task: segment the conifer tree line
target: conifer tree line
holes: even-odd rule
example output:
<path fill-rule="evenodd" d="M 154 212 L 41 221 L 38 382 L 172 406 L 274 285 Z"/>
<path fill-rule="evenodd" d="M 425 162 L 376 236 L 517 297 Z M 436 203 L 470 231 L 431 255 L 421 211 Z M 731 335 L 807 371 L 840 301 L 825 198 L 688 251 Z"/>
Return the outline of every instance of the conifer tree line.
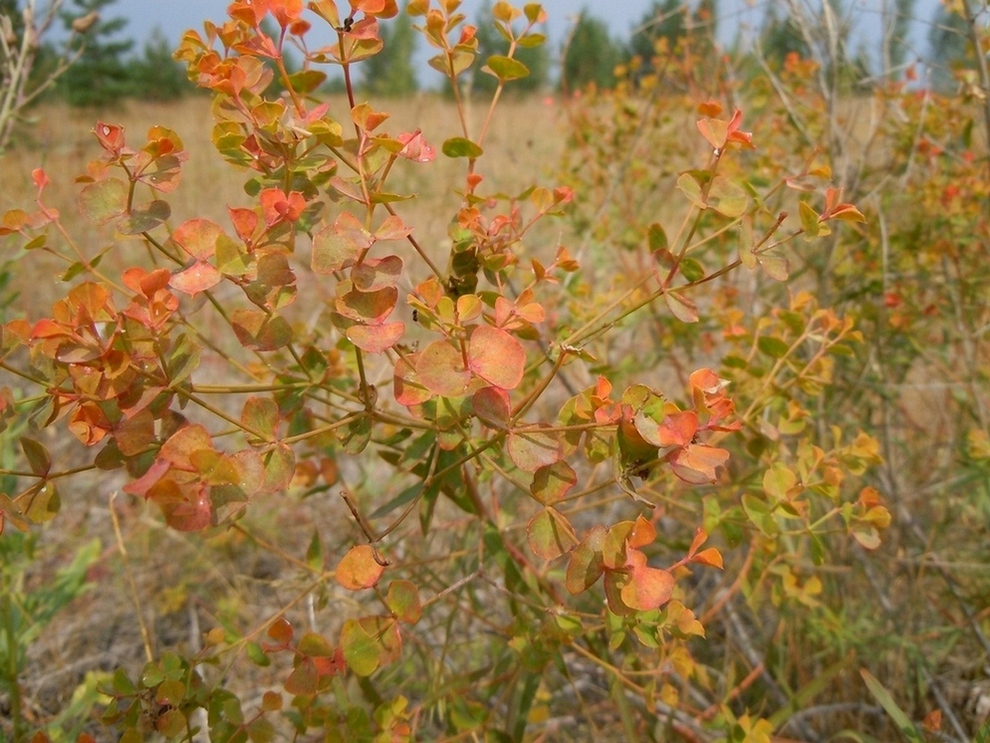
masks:
<path fill-rule="evenodd" d="M 573 19 L 561 49 L 546 45 L 516 49 L 516 56 L 530 71 L 529 76 L 514 83 L 511 93 L 525 94 L 554 89 L 576 92 L 589 85 L 610 89 L 624 76 L 633 83 L 658 69 L 669 54 L 691 53 L 703 61 L 719 37 L 719 0 L 653 0 L 624 40 L 613 36 L 606 21 L 586 9 Z M 86 32 L 73 34 L 70 43 L 44 40 L 33 74 L 41 81 L 65 53 L 80 51 L 80 56 L 49 93 L 77 106 L 101 106 L 126 98 L 169 100 L 194 92 L 181 66 L 172 59 L 172 42 L 157 29 L 139 46 L 128 36 L 127 21 L 115 13 L 115 0 L 67 0 L 59 15 L 66 30 L 85 26 Z M 848 20 L 840 30 L 839 77 L 849 85 L 878 73 L 898 75 L 924 52 L 932 85 L 945 89 L 955 85 L 953 69 L 967 63 L 966 21 L 942 3 L 928 22 L 927 50 L 911 48 L 908 29 L 915 20 L 915 0 L 884 0 L 882 50 L 853 48 Z M 733 49 L 743 71 L 765 65 L 779 69 L 790 55 L 815 56 L 820 20 L 807 15 L 807 6 L 789 1 L 769 4 L 760 27 L 747 45 L 737 37 Z M 391 97 L 405 96 L 432 85 L 417 63 L 417 36 L 410 17 L 402 13 L 382 25 L 383 52 L 361 63 L 360 84 L 371 95 Z M 483 72 L 484 61 L 493 54 L 506 54 L 509 45 L 492 22 L 490 1 L 477 12 L 478 62 L 461 77 L 462 93 L 485 95 L 494 91 L 498 79 Z M 20 32 L 23 0 L 0 0 L 0 20 L 12 39 Z M 851 0 L 823 0 L 822 10 L 839 19 L 848 19 L 845 6 Z M 329 90 L 342 83 L 331 78 Z"/>

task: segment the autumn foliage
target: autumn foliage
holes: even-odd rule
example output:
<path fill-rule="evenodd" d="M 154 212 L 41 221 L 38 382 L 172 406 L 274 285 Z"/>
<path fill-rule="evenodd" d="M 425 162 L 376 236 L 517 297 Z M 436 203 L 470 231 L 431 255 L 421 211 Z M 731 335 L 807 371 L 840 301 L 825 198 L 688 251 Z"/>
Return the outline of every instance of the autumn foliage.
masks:
<path fill-rule="evenodd" d="M 571 705 L 587 731 L 599 724 L 583 702 L 556 697 L 549 673 L 564 687 L 586 674 L 612 691 L 629 732 L 675 730 L 691 741 L 723 729 L 735 740 L 765 740 L 773 710 L 734 706 L 755 678 L 714 680 L 701 637 L 734 600 L 814 606 L 822 584 L 815 570 L 838 542 L 875 549 L 890 518 L 880 492 L 857 479 L 880 459 L 876 441 L 860 430 L 814 429 L 814 404 L 830 383 L 836 360 L 862 341 L 852 322 L 798 286 L 755 313 L 742 285 L 784 282 L 792 269 L 787 250 L 816 251 L 817 241 L 866 221 L 811 151 L 766 163 L 764 131 L 741 110 L 722 106 L 719 91 L 693 87 L 686 99 L 695 125 L 686 130 L 651 129 L 676 150 L 664 204 L 647 220 L 592 205 L 608 186 L 604 148 L 630 132 L 606 131 L 605 104 L 568 102 L 569 162 L 561 167 L 561 181 L 506 194 L 487 187 L 486 134 L 503 88 L 527 73 L 514 51 L 541 42 L 542 7 L 494 4 L 494 22 L 511 44 L 483 68 L 499 85 L 481 123 L 443 141 L 354 97 L 353 67 L 381 50 L 380 24 L 399 12 L 394 0 L 251 1 L 231 3 L 228 20 L 186 34 L 176 55 L 212 99 L 213 141 L 226 166 L 243 174 L 245 195 L 222 223 L 198 216 L 175 220 L 170 203 L 188 159 L 180 133 L 157 125 L 141 137 L 108 120 L 93 126 L 95 159 L 76 178 L 79 212 L 111 245 L 98 252 L 67 230 L 45 195 L 52 173 L 35 170 L 36 204 L 2 215 L 4 243 L 63 258 L 64 297 L 2 327 L 3 417 L 31 422 L 18 439 L 27 467 L 17 472 L 18 491 L 0 495 L 0 528 L 26 530 L 56 517 L 73 473 L 97 470 L 118 484 L 120 493 L 156 507 L 167 526 L 206 541 L 249 531 L 252 507 L 269 499 L 324 499 L 327 508 L 346 506 L 335 533 L 314 533 L 309 545 L 250 543 L 284 556 L 333 620 L 330 632 L 308 628 L 294 598 L 248 627 L 216 623 L 197 653 L 163 652 L 138 673 L 119 668 L 104 685 L 100 718 L 130 741 L 154 730 L 169 739 L 189 739 L 204 724 L 214 741 L 317 735 L 328 740 L 527 739 L 540 709 Z M 407 7 L 433 51 L 431 66 L 454 79 L 472 65 L 478 41 L 454 0 L 413 0 Z M 406 209 L 416 196 L 401 189 L 404 172 L 433 168 L 441 157 L 462 163 L 443 249 L 424 241 Z M 82 444 L 84 465 L 60 464 L 40 433 L 51 426 Z M 243 689 L 220 671 L 241 664 L 272 669 L 266 688 Z M 319 99 L 327 65 L 342 67 L 349 97 L 345 107 Z M 552 223 L 576 225 L 581 245 L 554 241 Z M 284 61 L 289 47 L 304 55 L 303 68 L 290 73 Z M 641 189 L 647 175 L 631 173 L 625 182 Z M 266 18 L 276 21 L 276 37 L 261 30 Z M 688 686 L 710 701 L 701 710 Z"/>

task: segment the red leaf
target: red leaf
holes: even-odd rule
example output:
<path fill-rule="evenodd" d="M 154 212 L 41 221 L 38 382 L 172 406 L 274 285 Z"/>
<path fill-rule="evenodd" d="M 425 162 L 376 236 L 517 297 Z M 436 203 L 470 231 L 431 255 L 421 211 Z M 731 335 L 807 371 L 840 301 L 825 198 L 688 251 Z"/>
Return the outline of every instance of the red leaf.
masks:
<path fill-rule="evenodd" d="M 372 236 L 356 218 L 347 212 L 342 212 L 337 218 L 334 223 L 323 228 L 314 236 L 312 252 L 312 269 L 319 274 L 329 274 L 347 267 L 373 244 Z"/>
<path fill-rule="evenodd" d="M 394 310 L 398 297 L 398 291 L 393 285 L 378 290 L 365 292 L 353 289 L 337 297 L 335 304 L 337 311 L 346 318 L 358 321 L 363 324 L 378 325 L 383 324 L 388 316 Z"/>
<path fill-rule="evenodd" d="M 245 242 L 249 242 L 253 236 L 259 221 L 258 213 L 252 209 L 242 208 L 228 207 L 228 212 L 236 233 L 241 240 Z"/>
<path fill-rule="evenodd" d="M 299 191 L 292 191 L 286 194 L 280 188 L 269 188 L 262 191 L 259 195 L 259 199 L 262 209 L 262 213 L 266 223 L 270 227 L 285 222 L 296 222 L 300 217 L 306 206 L 305 198 Z"/>
<path fill-rule="evenodd" d="M 405 239 L 413 230 L 404 224 L 400 217 L 391 214 L 378 228 L 375 233 L 374 238 L 377 241 L 396 240 Z"/>
<path fill-rule="evenodd" d="M 459 351 L 446 341 L 433 341 L 419 355 L 416 367 L 418 381 L 433 394 L 445 397 L 456 397 L 465 394 L 470 380 L 470 374 L 463 366 L 463 360 Z"/>
<path fill-rule="evenodd" d="M 627 579 L 619 591 L 622 602 L 628 608 L 639 611 L 646 611 L 659 608 L 671 598 L 675 584 L 673 576 L 669 571 L 648 567 L 645 554 L 637 550 L 630 550 L 627 559 Z"/>
<path fill-rule="evenodd" d="M 368 259 L 353 267 L 351 275 L 355 288 L 363 292 L 372 292 L 389 287 L 396 287 L 402 275 L 403 263 L 401 258 L 391 254 L 380 259 Z"/>
<path fill-rule="evenodd" d="M 530 491 L 536 500 L 542 504 L 548 506 L 560 500 L 577 483 L 577 474 L 566 461 L 561 460 L 549 465 L 541 467 L 535 472 L 533 481 L 530 487 Z"/>
<path fill-rule="evenodd" d="M 269 627 L 267 631 L 268 637 L 275 641 L 279 646 L 284 647 L 288 645 L 292 640 L 293 636 L 293 629 L 290 622 L 283 617 L 278 617 Z"/>
<path fill-rule="evenodd" d="M 405 328 L 403 321 L 378 326 L 360 325 L 353 325 L 345 331 L 346 337 L 357 347 L 369 353 L 381 353 L 395 345 L 403 335 Z"/>
<path fill-rule="evenodd" d="M 722 465 L 729 459 L 729 452 L 723 449 L 713 447 L 702 444 L 690 444 L 684 448 L 678 449 L 667 456 L 667 460 L 670 464 L 675 475 L 683 481 L 693 484 L 712 483 L 716 481 L 715 467 Z"/>
<path fill-rule="evenodd" d="M 223 233 L 222 227 L 208 219 L 196 218 L 187 221 L 180 225 L 172 234 L 172 241 L 188 254 L 197 259 L 204 260 L 212 257 L 215 253 L 217 241 Z"/>
<path fill-rule="evenodd" d="M 404 145 L 398 154 L 401 157 L 417 162 L 424 163 L 433 161 L 436 156 L 436 151 L 434 147 L 427 142 L 418 128 L 415 132 L 409 133 L 400 133 L 397 138 Z"/>
<path fill-rule="evenodd" d="M 173 479 L 166 477 L 154 485 L 146 495 L 158 504 L 169 526 L 179 531 L 197 531 L 205 528 L 211 524 L 212 508 L 208 493 L 208 487 L 201 483 L 192 483 L 181 486 Z"/>
<path fill-rule="evenodd" d="M 475 327 L 470 339 L 468 355 L 469 368 L 489 383 L 506 390 L 514 389 L 521 381 L 525 366 L 525 352 L 518 340 L 504 331 L 485 325 Z"/>
<path fill-rule="evenodd" d="M 510 415 L 510 402 L 508 394 L 499 387 L 489 386 L 481 389 L 474 393 L 472 400 L 475 415 L 486 424 L 496 428 L 503 429 L 507 426 Z"/>
<path fill-rule="evenodd" d="M 415 365 L 419 355 L 413 355 L 397 361 L 393 375 L 393 390 L 396 401 L 401 405 L 412 406 L 421 404 L 432 398 L 433 393 L 421 383 Z"/>
<path fill-rule="evenodd" d="M 187 268 L 173 275 L 168 283 L 175 290 L 194 296 L 199 293 L 211 289 L 222 281 L 222 275 L 212 264 L 202 261 L 196 261 Z"/>
<path fill-rule="evenodd" d="M 527 430 L 522 432 L 511 432 L 508 437 L 507 448 L 510 457 L 515 465 L 525 471 L 534 472 L 540 468 L 554 464 L 562 458 L 562 448 L 559 438 L 556 434 L 537 430 Z"/>
<path fill-rule="evenodd" d="M 565 582 L 567 589 L 572 595 L 576 595 L 586 590 L 596 582 L 604 570 L 604 564 L 602 558 L 602 549 L 607 531 L 604 526 L 599 525 L 590 530 L 583 541 L 573 551 L 567 569 Z"/>
<path fill-rule="evenodd" d="M 693 411 L 682 411 L 667 415 L 658 426 L 656 443 L 661 447 L 676 446 L 681 447 L 690 444 L 698 430 L 698 415 Z"/>
<path fill-rule="evenodd" d="M 106 151 L 112 155 L 118 155 L 123 148 L 125 143 L 124 134 L 124 127 L 117 125 L 109 124 L 102 122 L 98 122 L 93 130 L 100 144 Z"/>

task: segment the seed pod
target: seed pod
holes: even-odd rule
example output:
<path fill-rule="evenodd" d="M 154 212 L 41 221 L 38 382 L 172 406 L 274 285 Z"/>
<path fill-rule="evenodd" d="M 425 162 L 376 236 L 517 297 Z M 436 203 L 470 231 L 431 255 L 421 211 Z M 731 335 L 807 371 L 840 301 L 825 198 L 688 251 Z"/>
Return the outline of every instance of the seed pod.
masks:
<path fill-rule="evenodd" d="M 95 11 L 91 11 L 91 12 L 81 17 L 75 19 L 72 23 L 72 28 L 74 32 L 81 34 L 86 33 L 99 19 L 99 13 Z"/>

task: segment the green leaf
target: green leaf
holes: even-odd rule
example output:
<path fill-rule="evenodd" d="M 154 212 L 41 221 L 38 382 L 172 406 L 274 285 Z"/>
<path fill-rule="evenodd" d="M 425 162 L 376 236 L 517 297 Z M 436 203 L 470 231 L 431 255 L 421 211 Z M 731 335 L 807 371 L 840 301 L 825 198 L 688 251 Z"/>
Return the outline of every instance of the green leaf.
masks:
<path fill-rule="evenodd" d="M 667 250 L 668 246 L 668 240 L 665 232 L 662 226 L 658 223 L 652 223 L 649 228 L 648 237 L 648 244 L 651 252 L 662 250 Z"/>
<path fill-rule="evenodd" d="M 338 437 L 345 452 L 349 454 L 360 454 L 367 446 L 370 441 L 372 429 L 372 422 L 369 416 L 363 415 L 349 421 L 345 427 L 337 430 Z"/>
<path fill-rule="evenodd" d="M 272 443 L 276 438 L 280 419 L 278 406 L 274 399 L 269 397 L 251 396 L 245 402 L 241 416 L 241 424 L 249 434 L 248 443 L 254 446 L 259 446 Z"/>
<path fill-rule="evenodd" d="M 821 232 L 821 224 L 817 213 L 806 201 L 800 201 L 799 208 L 801 225 L 804 230 L 806 239 L 810 239 L 818 236 Z"/>
<path fill-rule="evenodd" d="M 481 70 L 487 72 L 493 75 L 503 82 L 527 77 L 530 73 L 529 69 L 521 62 L 512 58 L 500 55 L 493 55 L 487 59 L 487 63 Z"/>
<path fill-rule="evenodd" d="M 86 185 L 80 193 L 78 199 L 78 204 L 80 212 L 85 218 L 96 224 L 104 224 L 126 213 L 129 188 L 125 181 L 115 178 L 109 178 Z"/>
<path fill-rule="evenodd" d="M 269 451 L 264 453 L 261 458 L 261 463 L 263 470 L 263 480 L 257 485 L 260 493 L 273 493 L 281 491 L 288 487 L 295 470 L 295 456 L 292 449 L 288 445 L 280 444 Z M 245 459 L 244 463 L 250 463 L 251 459 Z"/>
<path fill-rule="evenodd" d="M 534 23 L 541 22 L 544 17 L 545 19 L 545 11 L 540 3 L 528 3 L 524 6 L 523 11 L 525 16 L 530 23 Z"/>
<path fill-rule="evenodd" d="M 761 336 L 756 343 L 761 352 L 775 359 L 780 359 L 787 355 L 790 346 L 784 341 L 774 336 Z"/>
<path fill-rule="evenodd" d="M 309 69 L 299 71 L 294 73 L 289 76 L 289 81 L 293 89 L 300 94 L 306 94 L 318 89 L 325 81 L 328 75 L 317 70 Z"/>
<path fill-rule="evenodd" d="M 261 351 L 272 351 L 285 347 L 292 340 L 292 329 L 288 322 L 281 316 L 271 316 L 260 310 L 252 310 L 242 309 L 231 312 L 231 319 L 234 331 L 239 341 L 243 346 Z"/>
<path fill-rule="evenodd" d="M 474 159 L 483 155 L 483 149 L 478 145 L 470 140 L 460 137 L 455 137 L 446 140 L 442 146 L 442 151 L 445 156 L 453 158 L 466 157 Z"/>
<path fill-rule="evenodd" d="M 324 227 L 317 232 L 313 239 L 311 265 L 316 274 L 327 275 L 351 265 L 359 256 L 373 244 L 372 236 L 354 216 L 347 212 L 342 212 L 333 223 Z"/>
<path fill-rule="evenodd" d="M 549 506 L 563 498 L 566 494 L 577 482 L 577 474 L 566 461 L 560 460 L 549 465 L 543 466 L 536 470 L 530 490 L 535 499 L 545 506 Z"/>
<path fill-rule="evenodd" d="M 860 673 L 870 692 L 877 701 L 891 717 L 906 740 L 912 743 L 925 743 L 925 736 L 900 708 L 886 689 L 876 678 L 865 669 L 861 669 Z"/>
<path fill-rule="evenodd" d="M 155 729 L 160 733 L 167 738 L 176 738 L 187 730 L 187 722 L 185 717 L 179 709 L 172 708 L 167 710 L 158 717 L 155 722 Z"/>
<path fill-rule="evenodd" d="M 186 690 L 185 684 L 176 679 L 165 679 L 158 687 L 155 695 L 155 699 L 159 704 L 177 707 L 181 704 L 184 698 Z"/>
<path fill-rule="evenodd" d="M 249 659 L 256 665 L 260 667 L 266 667 L 271 665 L 271 660 L 258 643 L 252 642 L 248 642 L 245 647 L 245 651 Z"/>
<path fill-rule="evenodd" d="M 52 462 L 50 455 L 46 447 L 39 442 L 23 435 L 20 439 L 21 446 L 32 472 L 32 473 L 40 477 L 46 477 L 50 470 Z"/>
<path fill-rule="evenodd" d="M 251 743 L 269 743 L 275 739 L 276 733 L 274 726 L 267 718 L 261 717 L 250 722 L 247 727 L 247 733 Z"/>
<path fill-rule="evenodd" d="M 569 551 L 578 541 L 570 524 L 564 515 L 552 507 L 548 507 L 537 513 L 535 517 L 528 523 L 527 532 L 529 544 L 534 553 L 546 560 L 554 560 Z"/>
<path fill-rule="evenodd" d="M 566 573 L 566 588 L 572 595 L 576 595 L 590 588 L 599 578 L 604 570 L 604 564 L 602 556 L 602 550 L 607 532 L 604 526 L 599 525 L 593 528 L 572 553 Z"/>
<path fill-rule="evenodd" d="M 285 691 L 295 696 L 299 696 L 315 694 L 318 688 L 319 680 L 319 674 L 315 663 L 310 657 L 303 657 L 287 678 L 284 684 Z"/>
<path fill-rule="evenodd" d="M 773 279 L 779 281 L 786 281 L 789 276 L 789 263 L 787 259 L 779 255 L 768 253 L 762 253 L 757 256 L 757 260 L 764 272 Z"/>
<path fill-rule="evenodd" d="M 683 258 L 679 265 L 679 270 L 686 280 L 692 283 L 702 279 L 705 275 L 705 270 L 703 265 L 697 260 L 690 258 Z"/>
<path fill-rule="evenodd" d="M 741 501 L 743 509 L 749 519 L 760 532 L 766 536 L 776 536 L 779 532 L 779 527 L 767 503 L 760 498 L 748 493 L 742 495 Z"/>
<path fill-rule="evenodd" d="M 135 235 L 150 231 L 167 221 L 171 215 L 171 206 L 163 200 L 154 200 L 139 207 L 133 208 L 131 212 L 118 221 L 116 227 L 121 234 L 128 235 Z"/>
<path fill-rule="evenodd" d="M 386 515 L 394 510 L 418 497 L 423 491 L 423 483 L 420 482 L 404 490 L 400 494 L 377 509 L 370 515 L 370 518 L 376 519 Z"/>
<path fill-rule="evenodd" d="M 340 643 L 345 661 L 350 669 L 359 676 L 368 676 L 378 668 L 380 661 L 379 646 L 356 619 L 347 619 L 344 624 L 341 632 Z"/>
<path fill-rule="evenodd" d="M 790 492 L 798 483 L 797 475 L 781 462 L 776 462 L 764 473 L 763 482 L 763 488 L 766 495 L 776 501 L 790 500 Z"/>
<path fill-rule="evenodd" d="M 389 584 L 386 602 L 390 610 L 396 617 L 400 621 L 411 624 L 418 622 L 422 615 L 422 607 L 418 590 L 415 584 L 407 580 L 396 580 Z"/>
<path fill-rule="evenodd" d="M 323 572 L 324 566 L 324 549 L 322 540 L 318 529 L 314 528 L 312 537 L 306 553 L 306 561 L 309 566 L 315 570 Z"/>
<path fill-rule="evenodd" d="M 26 506 L 23 511 L 24 515 L 31 521 L 35 523 L 44 523 L 53 519 L 58 513 L 61 507 L 60 494 L 54 482 L 50 481 L 42 481 L 31 489 L 26 500 Z"/>
<path fill-rule="evenodd" d="M 725 216 L 731 218 L 739 217 L 745 212 L 748 205 L 748 197 L 743 188 L 721 175 L 717 175 L 711 183 L 707 196 L 707 205 Z"/>
<path fill-rule="evenodd" d="M 677 187 L 688 199 L 693 205 L 702 210 L 706 209 L 706 204 L 702 192 L 700 183 L 696 179 L 690 172 L 685 172 L 680 175 L 677 180 Z"/>

